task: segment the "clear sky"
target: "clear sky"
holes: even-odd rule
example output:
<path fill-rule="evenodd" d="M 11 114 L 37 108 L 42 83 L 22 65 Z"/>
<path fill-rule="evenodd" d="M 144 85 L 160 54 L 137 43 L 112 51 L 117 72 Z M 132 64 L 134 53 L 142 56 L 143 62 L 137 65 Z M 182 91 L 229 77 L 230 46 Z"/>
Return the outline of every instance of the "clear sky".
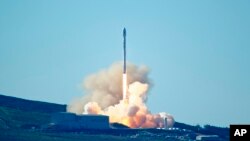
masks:
<path fill-rule="evenodd" d="M 149 1 L 135 0 L 127 1 L 108 0 L 104 1 L 98 0 L 80 1 L 58 0 L 0 0 L 0 94 L 35 100 L 66 104 L 70 102 L 72 98 L 83 94 L 79 86 L 86 76 L 110 65 L 114 62 L 122 60 L 122 28 L 127 27 L 127 44 L 128 60 L 138 65 L 144 64 L 151 69 L 150 77 L 154 84 L 148 99 L 148 106 L 153 113 L 165 111 L 172 114 L 177 121 L 193 124 L 209 124 L 223 126 L 228 126 L 232 123 L 250 123 L 250 1 L 246 0 L 233 1 L 229 0 L 192 0 L 188 1 L 168 0 L 155 0 Z"/>

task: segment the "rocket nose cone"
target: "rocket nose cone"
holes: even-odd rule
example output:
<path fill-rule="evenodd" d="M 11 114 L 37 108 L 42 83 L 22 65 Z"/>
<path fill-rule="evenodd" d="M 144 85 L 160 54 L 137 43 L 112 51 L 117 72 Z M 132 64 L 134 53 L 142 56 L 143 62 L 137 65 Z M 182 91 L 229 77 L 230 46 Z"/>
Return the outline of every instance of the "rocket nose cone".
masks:
<path fill-rule="evenodd" d="M 124 28 L 123 31 L 123 36 L 126 36 L 126 28 Z"/>

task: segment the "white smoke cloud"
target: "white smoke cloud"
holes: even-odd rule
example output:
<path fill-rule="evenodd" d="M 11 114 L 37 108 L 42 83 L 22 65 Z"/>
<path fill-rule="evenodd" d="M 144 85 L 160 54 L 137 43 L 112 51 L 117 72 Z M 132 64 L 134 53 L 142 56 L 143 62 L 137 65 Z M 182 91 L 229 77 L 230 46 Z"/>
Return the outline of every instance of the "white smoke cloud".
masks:
<path fill-rule="evenodd" d="M 131 64 L 127 64 L 127 81 L 129 88 L 128 87 L 127 99 L 122 100 L 122 63 L 115 63 L 107 69 L 105 69 L 95 74 L 88 76 L 84 81 L 83 86 L 85 90 L 86 94 L 81 98 L 75 100 L 67 106 L 67 111 L 79 114 L 99 114 L 108 115 L 110 118 L 110 122 L 117 122 L 122 123 L 129 126 L 133 128 L 149 128 L 164 127 L 164 119 L 167 118 L 167 126 L 170 127 L 174 125 L 174 120 L 172 116 L 166 113 L 162 113 L 153 115 L 148 109 L 146 105 L 147 95 L 149 89 L 151 85 L 150 80 L 148 77 L 149 69 L 144 66 L 138 66 Z"/>

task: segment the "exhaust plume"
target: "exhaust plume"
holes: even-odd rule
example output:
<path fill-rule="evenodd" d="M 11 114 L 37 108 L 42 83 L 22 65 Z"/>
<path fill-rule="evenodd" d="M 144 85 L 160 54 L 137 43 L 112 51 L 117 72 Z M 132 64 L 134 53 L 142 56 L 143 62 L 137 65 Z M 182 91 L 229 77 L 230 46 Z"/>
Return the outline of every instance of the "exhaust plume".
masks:
<path fill-rule="evenodd" d="M 83 82 L 83 87 L 86 94 L 82 97 L 74 100 L 67 106 L 67 111 L 72 112 L 78 114 L 99 114 L 108 115 L 110 118 L 110 122 L 116 122 L 124 124 L 132 128 L 157 128 L 170 127 L 174 125 L 174 120 L 172 116 L 166 113 L 152 114 L 148 109 L 146 105 L 147 98 L 147 94 L 149 90 L 152 85 L 148 77 L 149 69 L 145 66 L 137 66 L 131 63 L 127 64 L 127 84 L 128 88 L 126 91 L 126 97 L 124 100 L 124 92 L 123 85 L 124 77 L 122 71 L 122 63 L 115 63 L 107 69 L 102 70 L 97 73 L 89 75 Z"/>

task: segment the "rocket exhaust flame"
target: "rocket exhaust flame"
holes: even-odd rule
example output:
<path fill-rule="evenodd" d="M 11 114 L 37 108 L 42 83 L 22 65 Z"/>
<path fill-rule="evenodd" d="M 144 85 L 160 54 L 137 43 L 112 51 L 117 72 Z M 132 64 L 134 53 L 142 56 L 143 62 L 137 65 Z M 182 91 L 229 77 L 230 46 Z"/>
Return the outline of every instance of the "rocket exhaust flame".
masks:
<path fill-rule="evenodd" d="M 116 122 L 124 124 L 132 128 L 157 128 L 172 127 L 174 123 L 174 118 L 170 115 L 166 113 L 152 114 L 146 105 L 147 95 L 151 85 L 150 79 L 148 77 L 148 68 L 144 66 L 136 66 L 132 64 L 127 64 L 127 75 L 123 75 L 122 70 L 122 63 L 115 63 L 109 68 L 101 71 L 95 74 L 89 75 L 84 81 L 83 86 L 85 90 L 85 95 L 82 97 L 77 99 L 71 103 L 67 107 L 67 111 L 72 112 L 78 114 L 97 114 L 108 115 L 110 118 L 110 122 Z M 126 100 L 123 100 L 123 90 L 127 90 Z M 125 88 L 124 84 L 128 84 L 127 89 L 122 89 Z M 127 76 L 127 83 L 123 83 L 126 79 Z M 121 75 L 125 76 L 122 79 Z"/>
<path fill-rule="evenodd" d="M 115 63 L 109 68 L 101 71 L 95 74 L 89 75 L 84 81 L 83 86 L 85 90 L 85 95 L 82 97 L 77 99 L 71 103 L 67 107 L 67 111 L 72 112 L 78 114 L 97 114 L 108 115 L 110 118 L 110 122 L 116 122 L 124 124 L 132 128 L 159 128 L 172 127 L 174 123 L 174 120 L 172 116 L 166 113 L 152 114 L 146 105 L 148 91 L 151 85 L 150 79 L 148 77 L 148 68 L 144 66 L 136 66 L 132 64 L 127 65 L 127 83 L 123 83 L 121 75 L 123 75 L 121 67 L 123 63 Z M 123 98 L 123 92 L 124 88 L 123 84 L 128 84 L 127 94 L 126 102 Z"/>
<path fill-rule="evenodd" d="M 123 100 L 127 99 L 127 74 L 124 74 L 123 72 L 123 79 L 122 77 L 123 83 L 122 81 L 123 85 L 123 89 L 122 87 L 123 91 Z"/>
<path fill-rule="evenodd" d="M 121 67 L 122 63 L 116 63 L 107 69 L 99 72 L 95 74 L 89 75 L 84 81 L 83 86 L 86 93 L 83 97 L 75 100 L 67 106 L 67 111 L 72 112 L 78 114 L 97 114 L 108 115 L 110 118 L 110 122 L 116 122 L 124 124 L 132 128 L 163 128 L 172 127 L 174 123 L 174 118 L 170 115 L 166 113 L 152 114 L 146 105 L 147 95 L 149 89 L 151 85 L 150 81 L 148 77 L 148 68 L 144 66 L 138 66 L 131 64 L 126 65 L 126 29 L 124 28 L 123 32 L 124 42 L 123 47 L 124 51 L 123 72 Z"/>

